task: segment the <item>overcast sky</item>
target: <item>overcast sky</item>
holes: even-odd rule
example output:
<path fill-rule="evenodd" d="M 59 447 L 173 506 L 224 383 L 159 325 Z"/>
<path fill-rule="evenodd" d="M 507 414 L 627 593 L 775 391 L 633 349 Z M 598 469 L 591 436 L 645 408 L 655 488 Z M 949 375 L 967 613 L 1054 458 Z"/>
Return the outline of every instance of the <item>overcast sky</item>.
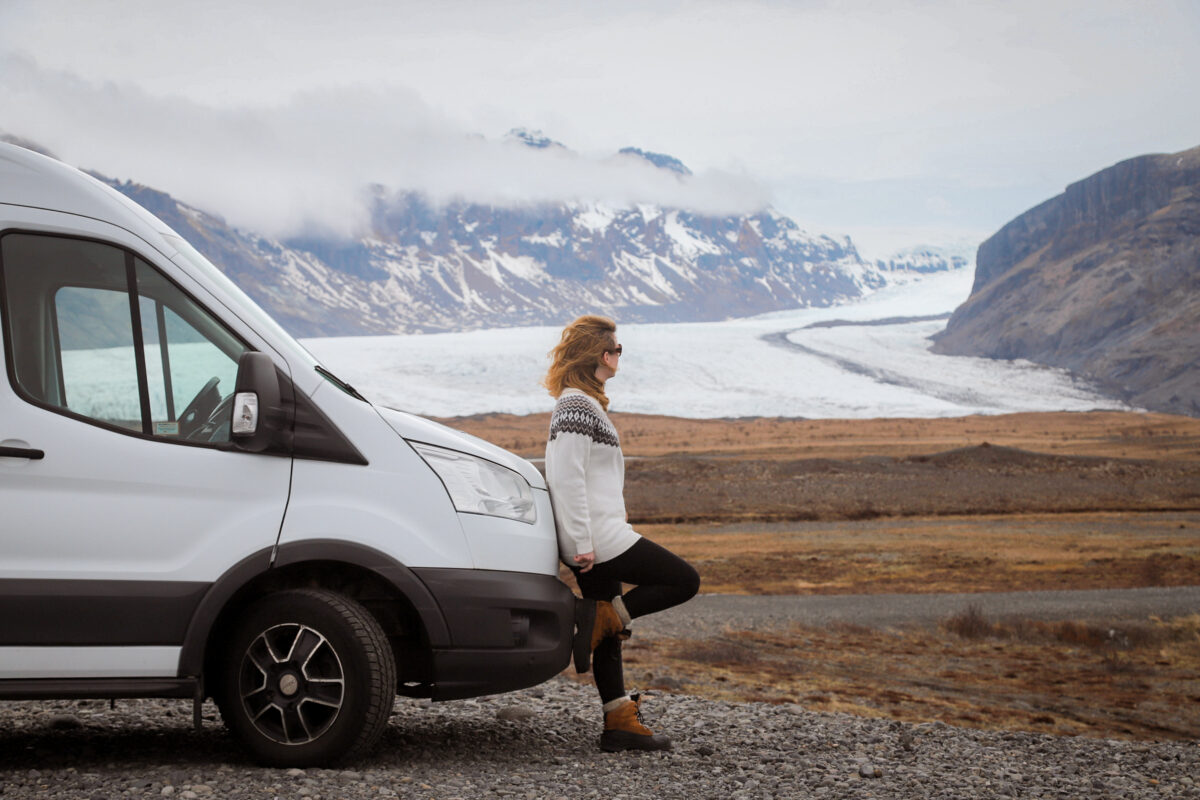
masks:
<path fill-rule="evenodd" d="M 948 0 L 653 2 L 565 3 L 365 0 L 262 2 L 0 0 L 0 130 L 39 141 L 73 164 L 156 186 L 241 224 L 279 233 L 318 223 L 352 232 L 367 183 L 495 202 L 565 199 L 683 204 L 722 214 L 772 203 L 814 233 L 849 234 L 869 256 L 904 244 L 978 242 L 1013 217 L 1077 180 L 1127 157 L 1200 146 L 1200 4 L 1193 0 L 952 2 Z M 677 156 L 697 174 L 689 182 L 612 155 L 630 145 Z M 572 153 L 537 153 L 502 143 L 505 132 L 518 125 L 540 130 L 571 148 Z"/>

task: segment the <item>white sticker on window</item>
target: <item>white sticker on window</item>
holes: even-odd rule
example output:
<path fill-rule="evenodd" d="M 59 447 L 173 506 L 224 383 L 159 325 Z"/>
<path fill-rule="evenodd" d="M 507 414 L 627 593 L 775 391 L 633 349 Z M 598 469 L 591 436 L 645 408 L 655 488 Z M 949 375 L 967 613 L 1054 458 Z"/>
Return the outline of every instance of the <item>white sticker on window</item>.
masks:
<path fill-rule="evenodd" d="M 154 433 L 158 436 L 177 436 L 179 433 L 179 424 L 176 420 L 175 422 L 156 422 L 154 426 Z"/>

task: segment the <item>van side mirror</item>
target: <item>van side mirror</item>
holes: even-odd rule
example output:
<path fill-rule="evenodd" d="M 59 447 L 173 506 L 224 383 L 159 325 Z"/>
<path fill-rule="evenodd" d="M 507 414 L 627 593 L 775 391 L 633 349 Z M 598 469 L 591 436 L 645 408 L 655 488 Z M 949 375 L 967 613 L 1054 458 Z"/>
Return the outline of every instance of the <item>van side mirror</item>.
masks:
<path fill-rule="evenodd" d="M 240 449 L 252 452 L 262 452 L 276 439 L 282 424 L 281 392 L 275 365 L 269 355 L 259 352 L 247 351 L 240 356 L 231 417 L 231 437 Z"/>

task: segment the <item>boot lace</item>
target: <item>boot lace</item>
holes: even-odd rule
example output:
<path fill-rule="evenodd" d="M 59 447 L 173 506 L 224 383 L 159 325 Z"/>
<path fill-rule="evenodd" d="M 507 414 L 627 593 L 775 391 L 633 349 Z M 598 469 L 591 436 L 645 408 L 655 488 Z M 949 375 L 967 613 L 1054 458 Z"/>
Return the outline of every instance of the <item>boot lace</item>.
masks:
<path fill-rule="evenodd" d="M 640 708 L 641 696 L 641 692 L 637 690 L 633 690 L 628 694 L 635 707 L 635 715 L 638 723 L 644 727 L 647 727 Z"/>

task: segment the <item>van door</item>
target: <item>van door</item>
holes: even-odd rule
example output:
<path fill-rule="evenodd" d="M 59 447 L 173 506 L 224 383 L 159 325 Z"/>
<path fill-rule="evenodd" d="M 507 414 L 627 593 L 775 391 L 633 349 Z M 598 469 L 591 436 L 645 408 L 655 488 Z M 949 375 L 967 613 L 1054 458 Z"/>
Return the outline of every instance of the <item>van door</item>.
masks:
<path fill-rule="evenodd" d="M 251 347 L 195 296 L 184 291 L 141 253 L 112 242 L 11 230 L 0 235 L 0 303 L 7 377 L 0 381 L 0 679 L 176 676 L 185 627 L 204 592 L 228 567 L 257 552 L 265 567 L 284 515 L 290 478 L 290 458 L 241 452 L 229 440 L 230 409 L 239 355 Z"/>

